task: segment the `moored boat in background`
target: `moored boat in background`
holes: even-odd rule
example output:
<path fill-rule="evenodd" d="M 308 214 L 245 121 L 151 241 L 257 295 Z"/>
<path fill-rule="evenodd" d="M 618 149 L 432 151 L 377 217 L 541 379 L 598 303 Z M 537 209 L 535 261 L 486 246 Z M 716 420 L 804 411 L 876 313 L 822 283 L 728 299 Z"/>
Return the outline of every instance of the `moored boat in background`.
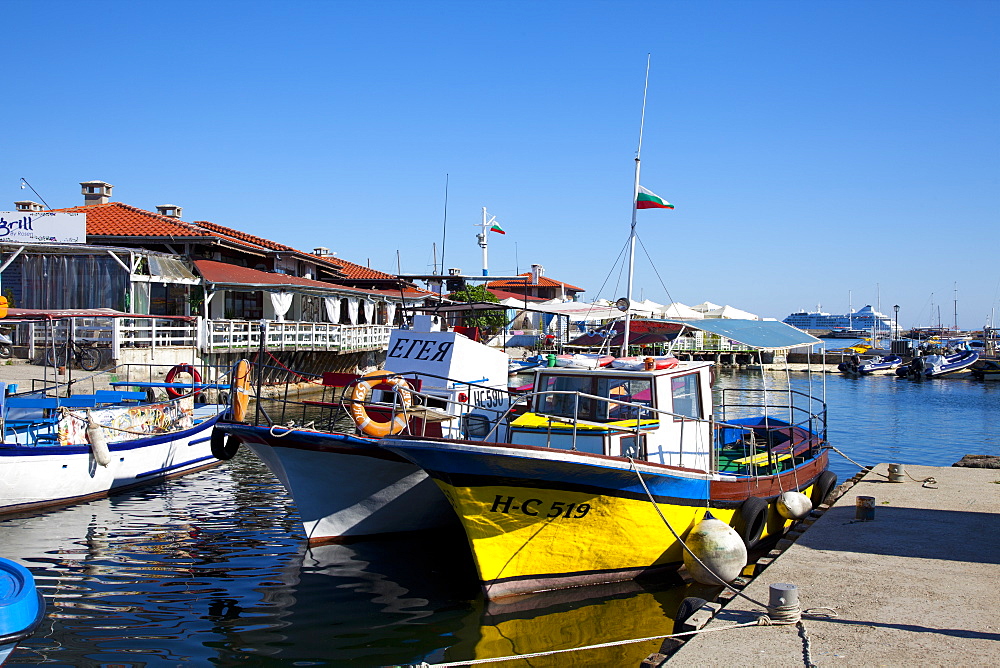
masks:
<path fill-rule="evenodd" d="M 980 356 L 978 352 L 967 350 L 948 355 L 930 355 L 914 358 L 909 364 L 899 366 L 895 372 L 897 376 L 914 379 L 938 377 L 970 369 L 976 363 Z"/>
<path fill-rule="evenodd" d="M 0 479 L 0 514 L 75 503 L 204 469 L 220 462 L 212 453 L 210 440 L 211 430 L 226 406 L 196 403 L 193 391 L 179 398 L 165 401 L 147 401 L 146 391 L 97 390 L 93 393 L 51 397 L 44 393 L 5 396 L 0 382 L 0 411 L 3 437 L 0 443 L 0 465 L 5 473 Z"/>

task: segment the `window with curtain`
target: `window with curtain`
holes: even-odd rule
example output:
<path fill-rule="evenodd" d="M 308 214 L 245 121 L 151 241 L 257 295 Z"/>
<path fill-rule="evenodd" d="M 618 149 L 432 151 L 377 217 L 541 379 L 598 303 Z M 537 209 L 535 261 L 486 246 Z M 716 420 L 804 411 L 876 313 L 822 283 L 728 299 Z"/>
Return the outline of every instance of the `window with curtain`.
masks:
<path fill-rule="evenodd" d="M 116 260 L 106 255 L 38 255 L 32 254 L 19 257 L 21 264 L 21 306 L 25 308 L 48 309 L 93 308 L 108 308 L 126 310 L 129 300 L 129 283 L 128 273 Z"/>

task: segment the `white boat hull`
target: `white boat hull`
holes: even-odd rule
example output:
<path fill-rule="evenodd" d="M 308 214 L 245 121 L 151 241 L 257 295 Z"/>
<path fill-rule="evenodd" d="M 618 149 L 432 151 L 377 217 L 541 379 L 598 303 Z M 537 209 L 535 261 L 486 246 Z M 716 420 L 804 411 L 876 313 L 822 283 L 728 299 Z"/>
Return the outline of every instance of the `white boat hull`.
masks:
<path fill-rule="evenodd" d="M 458 527 L 454 512 L 436 485 L 419 467 L 378 447 L 375 442 L 337 434 L 300 430 L 270 432 L 269 428 L 232 424 L 220 424 L 221 429 L 236 436 L 262 460 L 281 482 L 294 500 L 310 544 L 322 544 L 379 535 Z"/>
<path fill-rule="evenodd" d="M 68 446 L 52 445 L 30 446 L 7 444 L 0 445 L 0 514 L 30 510 L 50 506 L 70 504 L 104 496 L 110 492 L 157 481 L 204 469 L 220 462 L 211 453 L 210 436 L 217 417 L 211 417 L 186 430 L 154 437 L 108 444 L 112 460 L 105 466 L 100 466 L 89 446 Z"/>

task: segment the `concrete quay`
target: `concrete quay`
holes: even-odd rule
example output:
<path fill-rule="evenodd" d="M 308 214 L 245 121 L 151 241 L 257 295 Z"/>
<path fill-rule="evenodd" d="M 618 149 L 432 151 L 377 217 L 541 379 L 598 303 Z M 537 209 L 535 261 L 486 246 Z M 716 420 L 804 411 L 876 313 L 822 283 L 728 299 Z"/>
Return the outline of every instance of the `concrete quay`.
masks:
<path fill-rule="evenodd" d="M 797 585 L 805 638 L 797 626 L 750 626 L 695 635 L 658 665 L 727 666 L 807 666 L 806 655 L 815 666 L 1000 666 L 1000 606 L 996 579 L 1000 571 L 1000 470 L 988 469 L 905 466 L 905 483 L 888 482 L 886 463 L 862 476 L 801 534 L 792 529 L 784 551 L 765 566 L 741 592 L 758 602 L 769 603 L 769 585 L 788 583 Z M 757 620 L 765 610 L 736 595 L 703 627 L 708 630 Z M 857 521 L 856 498 L 861 496 L 875 497 L 874 520 Z M 804 613 L 811 608 L 832 608 L 837 616 L 814 617 Z M 931 476 L 937 483 L 919 483 Z"/>

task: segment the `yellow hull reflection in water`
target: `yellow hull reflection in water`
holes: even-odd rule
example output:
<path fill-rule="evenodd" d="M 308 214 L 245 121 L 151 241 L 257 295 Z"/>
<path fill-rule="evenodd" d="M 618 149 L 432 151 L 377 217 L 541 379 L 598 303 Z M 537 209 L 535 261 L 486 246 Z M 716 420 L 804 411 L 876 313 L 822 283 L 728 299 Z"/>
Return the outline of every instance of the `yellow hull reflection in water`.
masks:
<path fill-rule="evenodd" d="M 663 641 L 659 639 L 592 649 L 548 654 L 554 650 L 571 649 L 635 639 L 667 635 L 673 632 L 673 618 L 683 598 L 699 594 L 697 585 L 648 590 L 635 582 L 619 582 L 512 597 L 502 603 L 488 602 L 481 621 L 480 636 L 471 650 L 463 642 L 450 649 L 448 654 L 465 660 L 507 657 L 538 653 L 547 654 L 524 659 L 505 661 L 502 665 L 538 668 L 544 666 L 637 666 L 649 655 L 659 651 Z M 709 590 L 701 586 L 702 597 Z"/>

